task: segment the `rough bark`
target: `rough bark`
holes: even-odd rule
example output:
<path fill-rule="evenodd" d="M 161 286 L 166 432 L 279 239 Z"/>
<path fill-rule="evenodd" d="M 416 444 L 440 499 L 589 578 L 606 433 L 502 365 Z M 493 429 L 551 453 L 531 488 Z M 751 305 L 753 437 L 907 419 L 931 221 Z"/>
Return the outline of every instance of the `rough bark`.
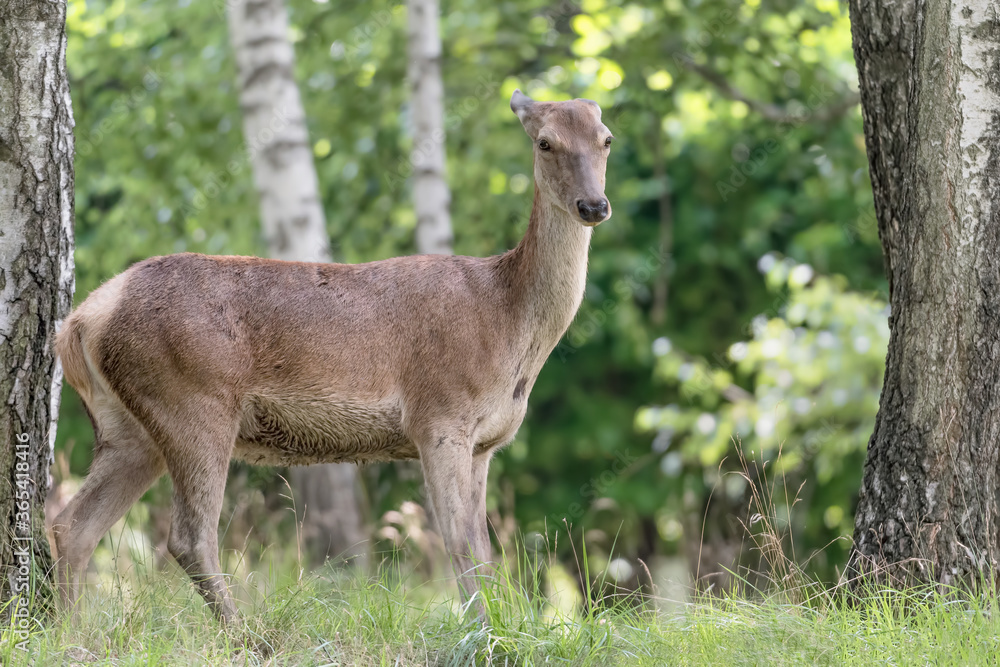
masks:
<path fill-rule="evenodd" d="M 251 152 L 255 184 L 261 203 L 261 222 L 271 257 L 280 259 L 330 262 L 331 254 L 302 104 L 294 75 L 294 51 L 288 39 L 288 17 L 282 0 L 235 0 L 226 4 L 230 36 L 237 64 L 245 138 Z M 356 466 L 349 464 L 329 464 L 291 469 L 291 480 L 306 549 L 315 564 L 329 558 L 364 558 L 367 541 L 359 498 L 359 484 Z"/>
<path fill-rule="evenodd" d="M 994 0 L 902 0 L 851 0 L 850 10 L 874 200 L 890 288 L 890 338 L 885 379 L 873 436 L 870 440 L 857 513 L 850 572 L 905 582 L 972 583 L 997 565 L 998 453 L 1000 446 L 1000 11 Z"/>
<path fill-rule="evenodd" d="M 44 504 L 48 491 L 62 374 L 52 346 L 57 326 L 70 310 L 73 290 L 73 120 L 66 71 L 65 0 L 10 2 L 0 8 L 0 401 L 0 533 L 0 600 L 5 602 L 24 585 L 26 571 L 35 581 L 35 597 L 48 598 L 47 577 L 53 565 L 44 527 Z M 18 557 L 26 549 L 30 556 Z"/>
<path fill-rule="evenodd" d="M 446 161 L 443 98 L 443 86 L 440 63 L 442 50 L 438 24 L 439 20 L 439 8 L 437 0 L 407 0 L 409 72 L 408 78 L 411 89 L 411 109 L 413 128 L 413 148 L 411 159 L 413 169 L 413 199 L 417 219 L 416 242 L 418 252 L 424 254 L 451 254 L 453 237 L 449 211 L 450 193 L 445 176 Z"/>

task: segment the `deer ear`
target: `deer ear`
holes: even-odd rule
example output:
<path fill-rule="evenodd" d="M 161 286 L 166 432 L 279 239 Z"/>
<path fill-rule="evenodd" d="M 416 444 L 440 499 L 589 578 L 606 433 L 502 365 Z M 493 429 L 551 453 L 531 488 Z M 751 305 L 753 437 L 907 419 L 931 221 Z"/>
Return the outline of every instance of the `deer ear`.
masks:
<path fill-rule="evenodd" d="M 512 110 L 524 124 L 528 113 L 535 102 L 526 95 L 521 92 L 520 89 L 516 89 L 511 96 L 510 106 Z"/>
<path fill-rule="evenodd" d="M 587 104 L 591 106 L 596 113 L 598 119 L 601 119 L 602 111 L 600 105 L 595 101 L 583 98 L 577 98 L 576 101 L 582 102 Z"/>

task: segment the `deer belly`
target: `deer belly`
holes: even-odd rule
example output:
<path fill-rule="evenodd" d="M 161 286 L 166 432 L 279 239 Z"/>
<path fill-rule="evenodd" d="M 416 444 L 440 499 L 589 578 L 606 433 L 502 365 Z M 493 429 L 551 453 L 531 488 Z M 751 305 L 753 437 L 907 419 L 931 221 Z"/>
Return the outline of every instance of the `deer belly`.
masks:
<path fill-rule="evenodd" d="M 243 415 L 234 456 L 253 464 L 272 465 L 301 465 L 337 462 L 367 462 L 417 458 L 417 449 L 404 434 L 401 425 L 401 413 L 398 402 L 387 400 L 367 402 L 340 399 L 312 400 L 277 399 L 255 396 L 244 401 Z"/>

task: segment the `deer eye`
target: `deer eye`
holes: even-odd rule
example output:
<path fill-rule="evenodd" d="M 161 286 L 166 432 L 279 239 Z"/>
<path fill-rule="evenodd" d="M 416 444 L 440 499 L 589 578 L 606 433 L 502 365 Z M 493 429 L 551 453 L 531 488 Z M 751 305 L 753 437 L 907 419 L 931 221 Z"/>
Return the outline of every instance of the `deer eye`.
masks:
<path fill-rule="evenodd" d="M 610 147 L 612 142 L 612 137 L 609 136 L 605 141 L 604 144 L 605 147 Z"/>
<path fill-rule="evenodd" d="M 548 151 L 551 150 L 551 146 L 547 140 L 542 139 L 538 143 L 539 148 L 544 151 Z"/>

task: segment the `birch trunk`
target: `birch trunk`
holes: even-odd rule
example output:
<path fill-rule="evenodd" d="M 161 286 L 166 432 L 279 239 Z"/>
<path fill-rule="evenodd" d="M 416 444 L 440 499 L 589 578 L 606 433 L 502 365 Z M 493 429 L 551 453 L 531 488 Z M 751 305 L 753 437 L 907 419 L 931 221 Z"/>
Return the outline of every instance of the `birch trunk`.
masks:
<path fill-rule="evenodd" d="M 256 189 L 260 198 L 263 231 L 271 257 L 288 260 L 330 262 L 331 254 L 302 104 L 293 74 L 295 53 L 288 39 L 288 17 L 282 0 L 233 0 L 226 4 L 230 36 L 236 59 L 245 138 L 251 158 Z M 291 469 L 291 481 L 308 553 L 316 564 L 330 557 L 363 558 L 367 552 L 359 495 L 357 468 L 351 464 L 329 464 Z"/>
<path fill-rule="evenodd" d="M 439 20 L 439 8 L 437 0 L 407 0 L 409 66 L 408 77 L 411 88 L 411 110 L 413 126 L 413 150 L 410 158 L 414 169 L 413 192 L 414 206 L 417 218 L 416 241 L 417 251 L 422 254 L 451 254 L 453 238 L 449 209 L 450 194 L 445 175 L 446 162 L 441 54 L 442 50 L 438 24 Z"/>
<path fill-rule="evenodd" d="M 850 0 L 850 12 L 875 206 L 890 286 L 890 338 L 883 392 L 864 471 L 850 567 L 853 574 L 879 573 L 882 580 L 971 584 L 998 564 L 998 449 L 1000 445 L 1000 76 L 1000 11 L 994 0 Z"/>
<path fill-rule="evenodd" d="M 450 191 L 446 179 L 446 137 L 444 127 L 444 97 L 441 63 L 442 50 L 439 27 L 440 13 L 438 0 L 407 0 L 408 58 L 408 82 L 411 94 L 410 107 L 413 135 L 413 148 L 410 156 L 413 169 L 412 194 L 417 221 L 415 239 L 416 250 L 420 254 L 453 254 L 453 234 L 450 217 Z M 395 463 L 404 476 L 417 476 L 419 463 L 406 461 Z M 436 521 L 434 509 L 427 500 L 426 488 L 422 486 L 420 492 L 422 502 L 432 521 Z"/>
<path fill-rule="evenodd" d="M 25 573 L 36 579 L 35 595 L 48 596 L 46 581 L 53 564 L 44 527 L 44 504 L 48 491 L 62 374 L 52 348 L 56 329 L 71 307 L 74 283 L 73 264 L 73 120 L 65 62 L 66 37 L 65 32 L 66 5 L 64 0 L 35 0 L 5 5 L 0 11 L 0 401 L 0 523 L 3 527 L 0 543 L 0 600 L 5 602 L 26 583 Z"/>

